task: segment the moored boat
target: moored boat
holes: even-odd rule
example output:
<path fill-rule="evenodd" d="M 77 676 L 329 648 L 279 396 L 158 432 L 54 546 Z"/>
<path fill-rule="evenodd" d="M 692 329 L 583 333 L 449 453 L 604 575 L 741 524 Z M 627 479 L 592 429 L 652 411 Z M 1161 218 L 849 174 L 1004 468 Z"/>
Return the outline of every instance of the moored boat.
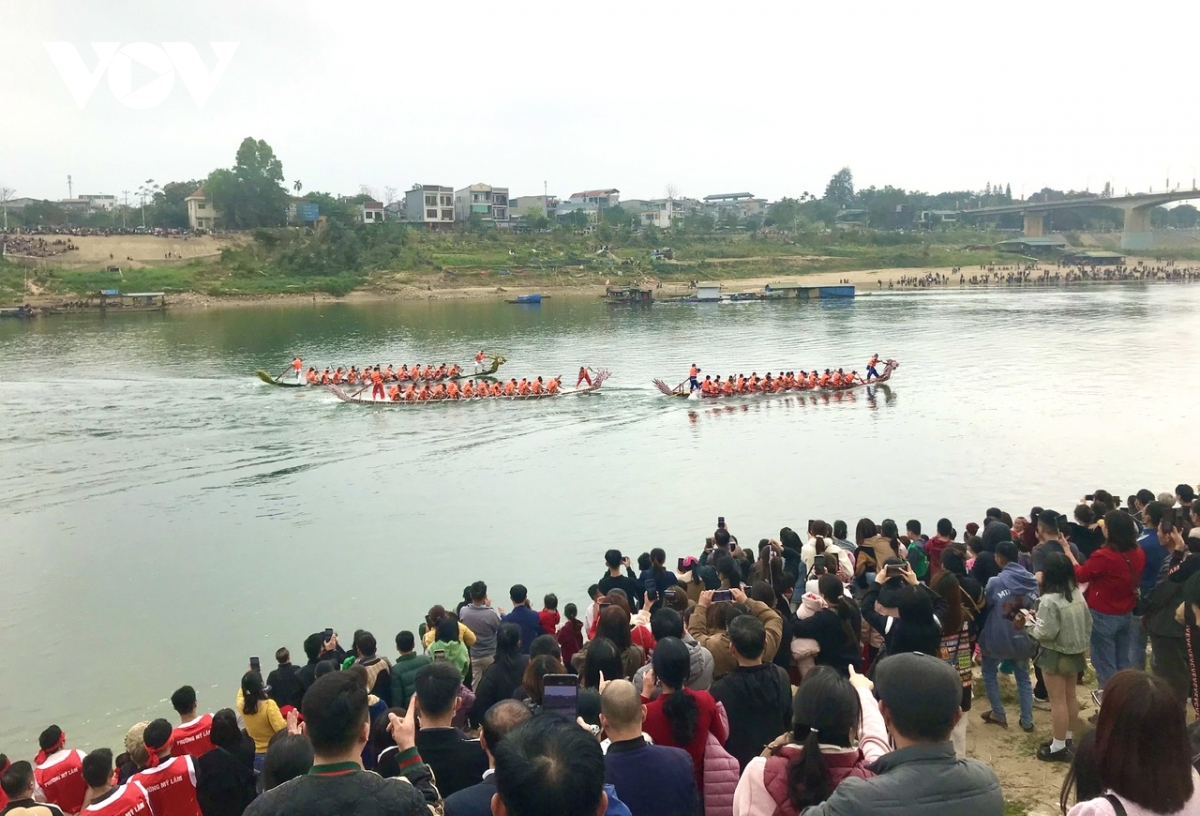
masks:
<path fill-rule="evenodd" d="M 879 377 L 873 379 L 869 382 L 859 381 L 847 386 L 820 388 L 807 388 L 795 387 L 765 391 L 747 391 L 723 394 L 702 395 L 700 390 L 689 390 L 689 382 L 685 381 L 673 388 L 660 379 L 655 379 L 653 383 L 657 389 L 665 395 L 673 397 L 712 400 L 733 399 L 747 397 L 752 398 L 765 397 L 780 394 L 837 394 L 874 386 L 888 382 L 899 364 L 895 359 L 888 359 Z"/>
<path fill-rule="evenodd" d="M 567 397 L 595 394 L 610 376 L 609 370 L 599 370 L 592 375 L 592 385 L 580 388 L 568 389 L 550 393 L 504 396 L 506 395 L 464 398 L 445 398 L 422 400 L 395 400 L 390 398 L 376 399 L 367 394 L 371 387 L 353 389 L 355 393 L 348 393 L 344 387 L 333 385 L 327 386 L 328 390 L 341 401 L 353 404 L 412 408 L 448 404 L 484 404 L 500 402 L 520 402 L 552 400 Z"/>
<path fill-rule="evenodd" d="M 403 383 L 441 382 L 460 381 L 474 378 L 492 380 L 501 365 L 506 362 L 506 358 L 500 355 L 492 355 L 490 364 L 488 368 L 478 373 L 464 367 L 460 373 L 452 377 L 448 376 L 424 378 L 384 379 L 387 385 Z M 323 385 L 320 383 L 296 382 L 290 375 L 290 370 L 284 374 L 285 380 L 274 377 L 267 371 L 258 368 L 254 374 L 266 384 L 282 387 L 297 388 L 309 387 L 315 385 Z M 347 382 L 340 383 L 344 386 L 349 386 L 352 390 L 364 384 L 360 381 L 351 383 Z"/>

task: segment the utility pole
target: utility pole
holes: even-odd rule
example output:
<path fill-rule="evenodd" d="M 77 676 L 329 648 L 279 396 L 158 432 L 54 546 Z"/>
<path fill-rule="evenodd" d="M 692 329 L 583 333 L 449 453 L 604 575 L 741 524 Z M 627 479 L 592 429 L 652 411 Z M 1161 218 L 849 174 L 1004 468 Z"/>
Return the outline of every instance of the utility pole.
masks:
<path fill-rule="evenodd" d="M 124 201 L 124 205 L 122 209 L 122 229 L 127 229 L 127 217 L 129 190 L 123 190 Z"/>
<path fill-rule="evenodd" d="M 68 187 L 68 198 L 73 200 L 73 180 L 71 175 L 67 175 Z"/>
<path fill-rule="evenodd" d="M 4 231 L 8 232 L 8 220 L 7 216 L 8 210 L 7 205 L 12 196 L 15 191 L 13 188 L 4 187 L 0 187 L 0 205 L 3 209 L 3 219 Z"/>

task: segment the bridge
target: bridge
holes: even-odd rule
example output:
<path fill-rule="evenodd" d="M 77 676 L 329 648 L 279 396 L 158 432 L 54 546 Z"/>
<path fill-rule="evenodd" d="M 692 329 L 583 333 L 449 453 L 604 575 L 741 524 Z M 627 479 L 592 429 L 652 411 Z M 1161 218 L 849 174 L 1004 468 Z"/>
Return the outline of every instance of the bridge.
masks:
<path fill-rule="evenodd" d="M 1155 208 L 1171 202 L 1200 198 L 1200 189 L 1141 193 L 1122 196 L 1108 197 L 1099 196 L 1087 198 L 1048 202 L 1022 201 L 1013 204 L 958 211 L 959 217 L 985 217 L 1019 213 L 1024 216 L 1024 236 L 1029 237 L 1041 237 L 1044 233 L 1044 219 L 1046 214 L 1052 211 L 1101 206 L 1124 210 L 1124 225 L 1121 244 L 1122 250 L 1147 251 L 1155 249 L 1151 222 L 1151 211 Z"/>

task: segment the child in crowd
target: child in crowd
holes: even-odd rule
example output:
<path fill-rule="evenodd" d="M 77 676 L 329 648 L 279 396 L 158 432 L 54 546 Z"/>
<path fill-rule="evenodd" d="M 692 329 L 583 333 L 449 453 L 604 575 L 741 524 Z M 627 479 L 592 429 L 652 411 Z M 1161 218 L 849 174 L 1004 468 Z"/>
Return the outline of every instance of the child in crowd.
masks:
<path fill-rule="evenodd" d="M 982 550 L 982 541 L 980 537 L 972 535 L 967 538 L 966 544 L 970 556 L 966 563 L 966 568 L 969 573 L 972 569 L 976 559 Z"/>
<path fill-rule="evenodd" d="M 555 635 L 560 620 L 560 616 L 557 610 L 558 606 L 558 598 L 553 592 L 544 596 L 544 608 L 539 614 L 539 621 L 542 629 L 545 633 Z"/>
<path fill-rule="evenodd" d="M 577 606 L 573 603 L 567 603 L 564 610 L 567 620 L 557 633 L 556 638 L 562 650 L 562 662 L 566 665 L 570 665 L 571 658 L 583 648 L 583 623 L 577 619 Z"/>

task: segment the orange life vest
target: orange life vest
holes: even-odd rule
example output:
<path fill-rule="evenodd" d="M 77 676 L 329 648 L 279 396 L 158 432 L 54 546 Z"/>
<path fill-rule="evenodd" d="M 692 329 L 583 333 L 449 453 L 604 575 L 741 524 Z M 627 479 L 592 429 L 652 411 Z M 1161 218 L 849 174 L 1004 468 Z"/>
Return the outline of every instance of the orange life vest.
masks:
<path fill-rule="evenodd" d="M 405 390 L 403 395 L 405 400 L 414 400 L 416 397 L 416 390 L 415 385 L 410 383 Z"/>
<path fill-rule="evenodd" d="M 306 381 L 310 384 L 317 384 L 318 380 L 318 376 L 314 370 L 310 369 L 306 375 Z"/>
<path fill-rule="evenodd" d="M 292 363 L 292 368 L 296 371 L 300 371 L 302 368 L 302 362 L 301 358 L 295 358 Z"/>
<path fill-rule="evenodd" d="M 557 377 L 550 379 L 546 386 L 547 393 L 554 394 L 558 392 L 560 387 L 560 382 Z"/>
<path fill-rule="evenodd" d="M 399 386 L 393 385 L 388 392 L 388 396 L 391 401 L 399 401 L 401 392 Z"/>
<path fill-rule="evenodd" d="M 689 376 L 694 379 L 698 375 L 699 371 L 698 367 L 693 364 L 690 368 L 690 372 Z"/>
<path fill-rule="evenodd" d="M 498 382 L 491 384 L 490 391 L 490 395 L 493 397 L 497 397 L 501 396 L 504 390 Z"/>
<path fill-rule="evenodd" d="M 383 381 L 382 375 L 379 370 L 376 369 L 371 371 L 371 380 L 374 385 L 381 385 Z"/>
<path fill-rule="evenodd" d="M 460 390 L 457 384 L 451 381 L 446 388 L 447 397 L 451 399 L 458 399 Z"/>

